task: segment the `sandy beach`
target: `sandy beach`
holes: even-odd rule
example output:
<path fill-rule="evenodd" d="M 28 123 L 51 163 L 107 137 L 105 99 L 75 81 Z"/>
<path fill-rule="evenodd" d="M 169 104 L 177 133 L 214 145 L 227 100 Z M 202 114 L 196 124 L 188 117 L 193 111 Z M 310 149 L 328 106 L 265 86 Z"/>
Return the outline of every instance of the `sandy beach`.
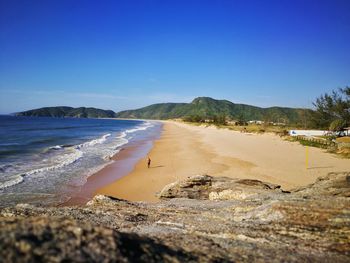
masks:
<path fill-rule="evenodd" d="M 246 134 L 225 129 L 219 129 L 215 127 L 195 126 L 182 123 L 169 121 L 164 123 L 162 134 L 160 139 L 156 141 L 149 155 L 152 160 L 151 167 L 147 169 L 147 155 L 139 161 L 132 172 L 108 185 L 99 189 L 95 194 L 103 194 L 133 201 L 157 201 L 155 194 L 161 190 L 166 184 L 198 174 L 208 174 L 214 176 L 225 176 L 235 178 L 243 178 L 256 179 L 282 185 L 283 189 L 287 190 L 312 183 L 319 177 L 331 172 L 350 171 L 350 165 L 349 160 L 339 158 L 320 149 L 309 147 L 308 152 L 309 160 L 307 168 L 305 161 L 306 149 L 298 143 L 285 141 L 273 134 Z"/>

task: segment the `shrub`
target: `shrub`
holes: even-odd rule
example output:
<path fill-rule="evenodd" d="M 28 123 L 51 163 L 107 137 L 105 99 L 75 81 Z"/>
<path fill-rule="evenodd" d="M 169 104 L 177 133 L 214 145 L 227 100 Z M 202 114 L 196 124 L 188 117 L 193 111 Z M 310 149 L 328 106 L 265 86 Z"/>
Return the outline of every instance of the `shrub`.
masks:
<path fill-rule="evenodd" d="M 347 122 L 345 120 L 339 119 L 335 119 L 337 120 L 332 121 L 329 127 L 330 130 L 333 131 L 342 131 L 346 126 L 347 128 Z"/>

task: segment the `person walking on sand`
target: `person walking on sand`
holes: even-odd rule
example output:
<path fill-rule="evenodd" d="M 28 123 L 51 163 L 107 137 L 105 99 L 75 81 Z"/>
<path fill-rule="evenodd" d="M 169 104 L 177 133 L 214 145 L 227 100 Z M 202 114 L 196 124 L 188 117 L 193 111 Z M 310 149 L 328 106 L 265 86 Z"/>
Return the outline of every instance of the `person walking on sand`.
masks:
<path fill-rule="evenodd" d="M 148 168 L 150 168 L 151 160 L 149 156 L 148 159 L 148 163 L 147 161 Z"/>

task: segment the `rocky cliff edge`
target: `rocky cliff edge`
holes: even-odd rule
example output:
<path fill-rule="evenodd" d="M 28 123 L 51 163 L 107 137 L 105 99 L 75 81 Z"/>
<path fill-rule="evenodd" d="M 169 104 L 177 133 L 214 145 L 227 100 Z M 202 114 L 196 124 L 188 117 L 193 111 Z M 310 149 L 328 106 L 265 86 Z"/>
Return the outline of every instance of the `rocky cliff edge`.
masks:
<path fill-rule="evenodd" d="M 99 195 L 83 207 L 37 207 L 26 204 L 22 204 L 0 210 L 0 262 L 196 262 L 350 262 L 350 172 L 332 173 L 311 185 L 288 192 L 283 191 L 279 186 L 255 180 L 234 179 L 204 175 L 192 177 L 166 186 L 158 195 L 161 201 L 157 203 L 131 202 Z"/>

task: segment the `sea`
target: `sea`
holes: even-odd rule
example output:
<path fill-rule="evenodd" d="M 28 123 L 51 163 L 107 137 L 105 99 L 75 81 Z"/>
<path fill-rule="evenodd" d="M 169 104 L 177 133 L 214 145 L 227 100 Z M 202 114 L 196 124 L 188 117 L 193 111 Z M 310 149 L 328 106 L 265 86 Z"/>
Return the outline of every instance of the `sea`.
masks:
<path fill-rule="evenodd" d="M 67 201 L 86 182 L 87 178 L 113 161 L 111 157 L 119 153 L 128 143 L 153 138 L 160 133 L 161 127 L 160 122 L 133 120 L 98 119 L 64 118 L 26 117 L 0 115 L 0 207 L 24 203 L 46 205 L 56 205 Z"/>

